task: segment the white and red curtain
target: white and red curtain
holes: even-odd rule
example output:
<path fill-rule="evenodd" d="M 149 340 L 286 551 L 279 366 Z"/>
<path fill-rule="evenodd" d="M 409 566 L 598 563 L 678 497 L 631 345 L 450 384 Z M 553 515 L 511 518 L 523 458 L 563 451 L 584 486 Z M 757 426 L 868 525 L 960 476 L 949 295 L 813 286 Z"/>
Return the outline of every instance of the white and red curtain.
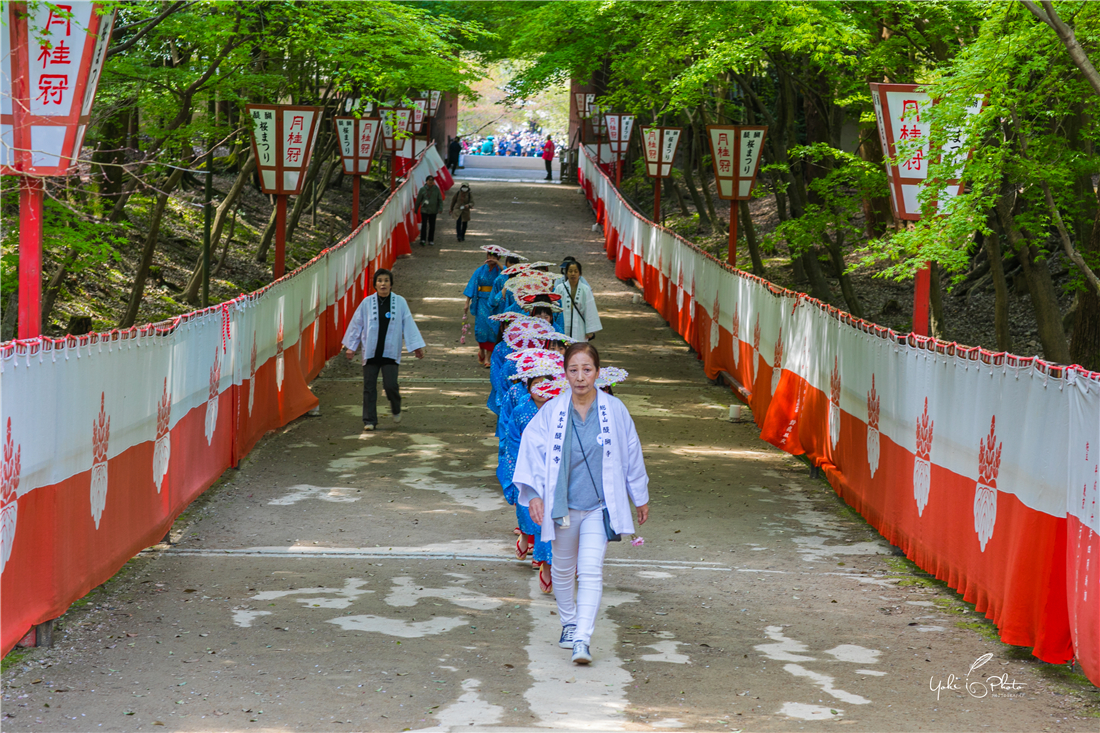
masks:
<path fill-rule="evenodd" d="M 250 295 L 160 324 L 60 340 L 44 338 L 0 344 L 0 437 L 4 442 L 0 484 L 0 648 L 5 655 L 33 625 L 61 616 L 72 602 L 112 576 L 131 556 L 161 539 L 185 507 L 241 459 L 267 431 L 280 427 L 318 405 L 308 385 L 330 357 L 340 352 L 343 329 L 362 298 L 369 293 L 372 272 L 390 266 L 415 233 L 412 212 L 416 189 L 445 166 L 434 149 L 428 150 L 378 212 L 338 244 L 280 280 Z"/>
<path fill-rule="evenodd" d="M 1100 374 L 895 333 L 726 265 L 632 210 L 591 158 L 581 156 L 580 182 L 605 231 L 605 246 L 620 278 L 637 282 L 646 299 L 699 354 L 711 379 L 725 372 L 740 384 L 764 439 L 821 467 L 836 492 L 918 565 L 950 585 L 998 625 L 1003 642 L 1031 647 L 1038 658 L 1056 664 L 1076 658 L 1093 683 L 1100 684 L 1100 511 L 1097 505 L 1100 437 Z"/>

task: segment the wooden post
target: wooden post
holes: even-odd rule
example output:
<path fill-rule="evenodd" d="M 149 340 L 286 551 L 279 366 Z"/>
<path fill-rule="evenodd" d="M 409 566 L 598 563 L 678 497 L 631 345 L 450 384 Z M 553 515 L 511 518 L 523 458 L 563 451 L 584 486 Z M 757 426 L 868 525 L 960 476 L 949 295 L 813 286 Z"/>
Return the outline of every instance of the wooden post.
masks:
<path fill-rule="evenodd" d="M 352 230 L 358 228 L 359 224 L 360 187 L 361 176 L 357 174 L 353 176 L 352 213 L 351 211 L 352 220 Z"/>
<path fill-rule="evenodd" d="M 20 200 L 19 270 L 18 339 L 32 339 L 41 335 L 41 280 L 43 221 L 43 183 L 39 178 L 20 176 Z"/>
<path fill-rule="evenodd" d="M 929 329 L 930 266 L 926 263 L 924 267 L 917 272 L 915 280 L 912 330 L 914 334 L 927 337 Z"/>
<path fill-rule="evenodd" d="M 728 262 L 731 266 L 736 267 L 737 259 L 738 218 L 738 202 L 731 199 L 730 204 L 729 248 L 728 253 Z"/>
<path fill-rule="evenodd" d="M 661 209 L 660 205 L 661 199 L 661 193 L 662 179 L 658 177 L 653 179 L 655 182 L 654 215 L 653 219 L 654 223 L 660 224 L 661 218 Z"/>
<path fill-rule="evenodd" d="M 283 277 L 285 272 L 286 218 L 287 195 L 279 193 L 276 197 L 276 205 L 275 244 L 276 246 L 274 268 L 274 279 L 277 280 Z"/>

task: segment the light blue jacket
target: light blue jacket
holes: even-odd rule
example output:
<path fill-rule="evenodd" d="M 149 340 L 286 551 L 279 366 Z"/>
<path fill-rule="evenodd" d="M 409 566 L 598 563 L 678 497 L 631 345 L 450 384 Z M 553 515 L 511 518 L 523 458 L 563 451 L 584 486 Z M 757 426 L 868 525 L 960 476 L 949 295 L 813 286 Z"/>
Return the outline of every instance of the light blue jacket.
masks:
<path fill-rule="evenodd" d="M 425 343 L 417 327 L 404 298 L 391 292 L 390 301 L 390 312 L 384 315 L 390 317 L 390 324 L 387 330 L 383 356 L 400 363 L 402 351 L 402 339 L 405 343 L 405 349 L 410 352 L 424 347 Z M 343 336 L 343 344 L 348 350 L 358 351 L 362 345 L 362 361 L 364 365 L 368 359 L 373 357 L 377 347 L 379 315 L 378 310 L 378 297 L 376 293 L 364 299 L 355 312 Z"/>

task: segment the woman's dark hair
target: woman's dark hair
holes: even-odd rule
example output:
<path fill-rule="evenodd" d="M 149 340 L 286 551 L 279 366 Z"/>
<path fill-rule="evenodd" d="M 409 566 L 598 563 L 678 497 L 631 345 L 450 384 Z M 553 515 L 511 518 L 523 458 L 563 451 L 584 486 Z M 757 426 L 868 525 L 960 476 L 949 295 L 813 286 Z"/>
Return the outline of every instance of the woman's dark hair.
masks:
<path fill-rule="evenodd" d="M 563 356 L 563 364 L 565 369 L 567 369 L 572 358 L 576 355 L 582 353 L 587 353 L 591 358 L 596 369 L 599 370 L 600 366 L 599 354 L 596 348 L 587 341 L 579 341 L 568 346 Z"/>
<path fill-rule="evenodd" d="M 550 298 L 549 294 L 537 294 L 532 302 L 539 303 L 551 303 L 552 299 Z"/>
<path fill-rule="evenodd" d="M 583 269 L 581 263 L 575 260 L 568 260 L 563 263 L 563 274 L 567 274 L 570 267 L 575 266 L 577 267 L 579 276 L 583 274 Z"/>
<path fill-rule="evenodd" d="M 505 262 L 507 266 L 513 266 L 520 263 L 520 258 L 513 256 L 509 256 L 505 258 Z"/>
<path fill-rule="evenodd" d="M 553 315 L 553 311 L 549 308 L 544 306 L 537 306 L 532 309 L 530 313 L 531 317 L 538 317 L 544 315 L 550 316 L 552 319 Z"/>
<path fill-rule="evenodd" d="M 372 283 L 377 287 L 377 282 L 379 277 L 384 276 L 389 277 L 392 287 L 394 280 L 392 272 L 383 268 L 376 271 L 373 276 Z"/>

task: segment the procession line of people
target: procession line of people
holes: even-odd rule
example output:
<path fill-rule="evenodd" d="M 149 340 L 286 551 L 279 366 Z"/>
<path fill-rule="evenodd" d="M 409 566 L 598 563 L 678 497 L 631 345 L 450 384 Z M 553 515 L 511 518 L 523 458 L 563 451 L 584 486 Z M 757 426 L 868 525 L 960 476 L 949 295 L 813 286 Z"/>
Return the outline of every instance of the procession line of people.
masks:
<path fill-rule="evenodd" d="M 635 531 L 629 505 L 636 506 L 639 525 L 648 518 L 648 481 L 637 433 L 626 407 L 612 393 L 613 386 L 628 377 L 624 369 L 600 366 L 598 350 L 588 341 L 602 328 L 590 286 L 582 279 L 582 265 L 571 257 L 561 264 L 565 279 L 550 274 L 551 262 L 526 262 L 523 256 L 495 245 L 486 245 L 486 261 L 476 269 L 466 288 L 467 312 L 474 310 L 479 362 L 490 369 L 490 391 L 487 406 L 497 414 L 498 462 L 497 474 L 505 500 L 516 508 L 516 557 L 522 561 L 532 554 L 532 567 L 538 569 L 541 592 L 554 593 L 561 625 L 559 646 L 570 650 L 575 664 L 592 663 L 591 640 L 602 596 L 603 563 L 608 543 Z"/>

